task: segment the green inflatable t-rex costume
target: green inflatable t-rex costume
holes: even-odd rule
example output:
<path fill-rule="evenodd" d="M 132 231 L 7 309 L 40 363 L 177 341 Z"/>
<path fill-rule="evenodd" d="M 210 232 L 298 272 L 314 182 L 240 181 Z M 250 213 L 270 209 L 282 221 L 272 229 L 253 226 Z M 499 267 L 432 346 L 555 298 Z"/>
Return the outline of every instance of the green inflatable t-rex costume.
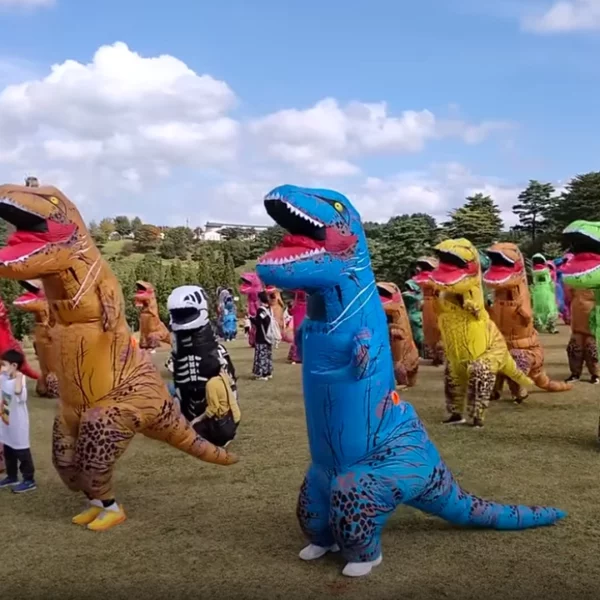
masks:
<path fill-rule="evenodd" d="M 402 294 L 407 311 L 414 341 L 418 349 L 420 357 L 424 357 L 424 344 L 423 321 L 422 309 L 423 301 L 423 293 L 419 285 L 413 279 L 409 279 L 405 284 Z"/>
<path fill-rule="evenodd" d="M 553 280 L 545 257 L 542 254 L 538 253 L 532 257 L 532 276 L 533 282 L 530 288 L 531 297 L 534 314 L 534 325 L 537 331 L 543 333 L 558 333 L 557 324 L 559 313 L 556 297 L 555 284 Z"/>

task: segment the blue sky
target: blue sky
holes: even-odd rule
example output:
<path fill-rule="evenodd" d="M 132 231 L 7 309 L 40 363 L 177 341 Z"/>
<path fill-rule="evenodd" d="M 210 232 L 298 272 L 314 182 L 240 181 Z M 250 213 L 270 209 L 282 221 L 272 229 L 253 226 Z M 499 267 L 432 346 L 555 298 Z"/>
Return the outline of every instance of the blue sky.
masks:
<path fill-rule="evenodd" d="M 7 145 L 0 152 L 0 168 L 8 178 L 29 170 L 56 177 L 73 197 L 81 199 L 83 213 L 90 218 L 121 212 L 138 213 L 151 222 L 172 222 L 185 217 L 198 224 L 208 218 L 262 221 L 260 198 L 270 187 L 284 182 L 335 187 L 355 198 L 366 217 L 380 219 L 412 210 L 416 202 L 440 217 L 473 188 L 495 193 L 503 208 L 509 210 L 515 193 L 531 177 L 559 183 L 578 172 L 595 169 L 600 152 L 598 99 L 599 76 L 595 58 L 600 50 L 600 3 L 595 0 L 578 0 L 572 13 L 550 14 L 552 1 L 426 0 L 416 3 L 387 0 L 314 1 L 230 0 L 223 2 L 176 0 L 166 3 L 131 0 L 92 2 L 57 0 L 47 6 L 22 8 L 17 0 L 1 0 L 3 33 L 0 73 L 4 85 L 28 83 L 28 128 L 19 133 L 12 117 L 6 139 L 32 145 L 15 156 Z M 169 54 L 200 75 L 206 74 L 226 84 L 236 99 L 219 114 L 237 124 L 235 155 L 218 162 L 211 159 L 179 163 L 170 155 L 163 172 L 159 178 L 130 155 L 121 162 L 99 150 L 79 164 L 72 158 L 64 162 L 38 148 L 45 140 L 98 141 L 118 133 L 135 135 L 115 98 L 97 107 L 91 92 L 83 94 L 90 80 L 83 71 L 100 47 L 120 42 L 145 59 Z M 252 123 L 285 109 L 307 110 L 326 98 L 334 98 L 342 111 L 348 103 L 387 103 L 386 118 L 401 118 L 404 110 L 430 111 L 437 121 L 453 123 L 455 134 L 430 134 L 420 148 L 406 148 L 397 131 L 393 141 L 366 141 L 349 120 L 343 127 L 359 140 L 352 149 L 320 147 L 320 122 L 291 123 L 293 159 L 281 161 L 275 144 L 289 144 L 275 121 L 248 133 Z M 47 106 L 56 95 L 75 121 L 82 106 L 69 108 L 70 97 L 85 96 L 85 111 L 102 110 L 107 131 L 81 131 L 78 123 L 66 125 Z M 30 85 L 47 77 L 52 66 L 69 60 L 81 63 L 81 84 L 67 77 L 43 88 Z M 128 115 L 140 104 L 139 115 L 148 113 L 155 124 L 178 120 L 176 105 L 172 114 L 161 99 L 161 113 L 142 105 L 144 98 L 129 98 Z M 320 172 L 318 165 L 329 159 L 349 161 L 361 172 L 341 174 Z M 490 122 L 497 123 L 478 143 L 465 143 L 459 125 L 478 127 Z M 142 182 L 125 188 L 118 182 L 123 170 L 140 174 Z M 166 214 L 163 202 L 167 194 L 174 196 Z M 102 181 L 94 185 L 91 174 L 102 171 Z M 307 168 L 307 152 L 317 153 L 312 165 Z M 576 10 L 589 12 L 583 26 Z M 159 161 L 161 148 L 156 147 L 151 160 Z"/>

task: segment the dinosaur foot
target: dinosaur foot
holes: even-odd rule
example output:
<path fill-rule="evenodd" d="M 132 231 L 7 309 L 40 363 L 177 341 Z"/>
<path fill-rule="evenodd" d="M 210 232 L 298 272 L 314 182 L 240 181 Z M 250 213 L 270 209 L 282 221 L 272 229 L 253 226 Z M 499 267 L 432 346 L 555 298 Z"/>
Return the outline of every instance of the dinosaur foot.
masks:
<path fill-rule="evenodd" d="M 331 545 L 333 546 L 324 547 L 313 544 L 308 544 L 299 554 L 299 558 L 303 560 L 308 561 L 315 560 L 321 557 L 330 552 L 339 552 L 340 548 L 337 544 Z"/>
<path fill-rule="evenodd" d="M 373 567 L 379 566 L 382 562 L 382 554 L 378 558 L 373 561 L 356 563 L 357 562 L 353 562 L 347 563 L 342 573 L 344 576 L 353 577 L 360 577 L 368 575 L 371 571 Z"/>

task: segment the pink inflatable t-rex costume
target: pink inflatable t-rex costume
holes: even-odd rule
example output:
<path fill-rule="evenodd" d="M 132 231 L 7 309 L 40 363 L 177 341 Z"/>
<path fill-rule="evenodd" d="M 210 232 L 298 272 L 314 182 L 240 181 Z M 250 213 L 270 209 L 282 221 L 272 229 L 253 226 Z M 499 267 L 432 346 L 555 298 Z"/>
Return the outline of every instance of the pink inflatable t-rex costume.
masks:
<path fill-rule="evenodd" d="M 263 291 L 264 287 L 256 272 L 243 272 L 240 277 L 240 284 L 239 289 L 241 294 L 244 294 L 247 298 L 247 311 L 250 317 L 255 317 L 258 311 L 259 301 L 258 296 L 259 292 Z M 255 326 L 251 325 L 248 339 L 250 347 L 254 347 L 255 335 Z"/>
<path fill-rule="evenodd" d="M 307 299 L 305 291 L 296 291 L 293 303 L 289 311 L 292 318 L 292 323 L 293 333 L 290 350 L 288 354 L 288 361 L 292 363 L 302 363 L 302 357 L 298 350 L 296 343 L 296 333 L 300 327 L 305 317 L 307 309 Z"/>

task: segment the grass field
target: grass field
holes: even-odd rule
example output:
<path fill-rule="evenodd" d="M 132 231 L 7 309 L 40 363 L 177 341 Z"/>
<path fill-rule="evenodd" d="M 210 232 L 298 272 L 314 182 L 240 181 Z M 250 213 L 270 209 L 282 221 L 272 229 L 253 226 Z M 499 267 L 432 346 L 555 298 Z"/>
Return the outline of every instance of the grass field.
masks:
<path fill-rule="evenodd" d="M 140 598 L 205 599 L 334 598 L 388 600 L 453 598 L 494 600 L 552 598 L 597 599 L 600 580 L 599 540 L 600 456 L 596 441 L 600 388 L 581 381 L 571 393 L 550 394 L 534 391 L 522 407 L 503 400 L 492 404 L 483 431 L 462 427 L 443 428 L 439 423 L 443 415 L 442 370 L 423 366 L 418 386 L 404 393 L 405 399 L 413 403 L 445 458 L 467 490 L 499 501 L 552 504 L 570 511 L 567 519 L 555 527 L 522 532 L 462 531 L 434 518 L 401 506 L 391 518 L 383 536 L 384 563 L 365 579 L 351 580 L 341 577 L 342 559 L 334 555 L 308 565 L 296 557 L 304 543 L 295 518 L 296 497 L 308 459 L 299 367 L 285 364 L 286 347 L 279 350 L 273 382 L 250 381 L 252 351 L 240 340 L 229 347 L 238 372 L 243 423 L 232 448 L 242 456 L 241 463 L 227 469 L 198 462 L 160 443 L 138 437 L 118 464 L 116 479 L 118 491 L 130 519 L 110 532 L 95 534 L 71 525 L 70 518 L 81 509 L 81 498 L 67 491 L 51 466 L 50 443 L 54 401 L 30 399 L 33 451 L 38 473 L 39 490 L 29 495 L 0 494 L 0 597 L 13 600 L 56 597 L 65 600 Z M 558 336 L 544 336 L 547 370 L 555 378 L 566 377 L 566 328 Z M 164 363 L 164 355 L 156 355 L 157 365 Z"/>

